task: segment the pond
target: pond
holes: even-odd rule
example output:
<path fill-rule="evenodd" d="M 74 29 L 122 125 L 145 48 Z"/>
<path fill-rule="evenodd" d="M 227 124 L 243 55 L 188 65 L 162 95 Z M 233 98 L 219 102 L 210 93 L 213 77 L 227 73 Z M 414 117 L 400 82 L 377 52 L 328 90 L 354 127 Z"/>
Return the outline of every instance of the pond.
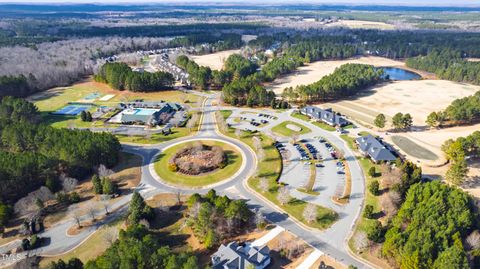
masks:
<path fill-rule="evenodd" d="M 390 80 L 414 80 L 419 79 L 422 77 L 418 74 L 404 69 L 393 67 L 381 67 L 382 70 L 383 68 L 385 78 L 387 75 Z"/>

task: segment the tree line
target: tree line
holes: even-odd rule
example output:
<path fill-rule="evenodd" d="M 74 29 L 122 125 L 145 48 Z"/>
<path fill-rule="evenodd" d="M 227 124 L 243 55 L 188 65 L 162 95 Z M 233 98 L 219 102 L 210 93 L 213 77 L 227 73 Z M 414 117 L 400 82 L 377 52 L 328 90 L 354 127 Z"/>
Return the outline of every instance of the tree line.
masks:
<path fill-rule="evenodd" d="M 462 57 L 462 50 L 456 50 L 446 49 L 440 50 L 434 49 L 425 56 L 421 56 L 410 58 L 406 61 L 407 66 L 409 67 L 434 73 L 440 78 L 460 82 L 465 82 L 480 85 L 480 62 L 470 62 L 463 58 Z"/>
<path fill-rule="evenodd" d="M 0 187 L 0 194 L 4 202 L 12 202 L 43 185 L 48 181 L 57 178 L 60 173 L 65 173 L 77 177 L 81 177 L 90 173 L 94 166 L 102 164 L 110 167 L 118 163 L 118 156 L 121 146 L 117 139 L 113 135 L 106 133 L 93 133 L 89 131 L 81 130 L 57 129 L 37 122 L 40 116 L 36 107 L 32 104 L 24 100 L 11 97 L 3 97 L 0 103 L 0 176 L 1 182 Z"/>
<path fill-rule="evenodd" d="M 99 71 L 94 77 L 95 80 L 99 82 L 108 83 L 113 88 L 119 90 L 127 90 L 135 92 L 143 92 L 160 91 L 170 89 L 174 82 L 173 75 L 169 73 L 160 71 L 154 73 L 146 72 L 139 72 L 133 71 L 126 63 L 106 63 L 101 67 Z"/>
<path fill-rule="evenodd" d="M 169 46 L 173 47 L 177 47 L 181 46 L 185 47 L 194 46 L 200 45 L 206 43 L 211 44 L 211 48 L 207 52 L 212 53 L 210 52 L 232 49 L 241 47 L 243 43 L 242 39 L 240 34 L 230 33 L 223 33 L 216 35 L 209 33 L 196 33 L 180 37 L 175 38 L 169 42 Z"/>
<path fill-rule="evenodd" d="M 286 88 L 282 94 L 283 97 L 289 100 L 306 102 L 313 101 L 321 101 L 334 100 L 343 97 L 353 96 L 360 91 L 381 81 L 382 79 L 383 70 L 377 69 L 370 65 L 358 64 L 345 64 L 335 69 L 336 70 L 331 74 L 323 77 L 318 81 L 309 85 L 301 85 L 294 88 L 292 87 Z"/>
<path fill-rule="evenodd" d="M 450 139 L 444 142 L 442 146 L 442 150 L 445 154 L 446 158 L 450 161 L 450 166 L 446 174 L 446 179 L 453 184 L 457 185 L 461 185 L 465 180 L 468 173 L 468 169 L 467 158 L 475 158 L 480 156 L 480 131 L 476 131 L 466 137 L 460 137 L 454 140 Z"/>

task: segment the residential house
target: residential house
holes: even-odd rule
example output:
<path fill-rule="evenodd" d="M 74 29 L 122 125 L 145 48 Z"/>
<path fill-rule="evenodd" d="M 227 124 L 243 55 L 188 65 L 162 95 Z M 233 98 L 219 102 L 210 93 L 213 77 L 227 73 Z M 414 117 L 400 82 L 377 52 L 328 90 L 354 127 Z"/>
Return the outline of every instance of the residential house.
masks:
<path fill-rule="evenodd" d="M 213 269 L 248 269 L 252 268 L 257 269 L 263 269 L 269 265 L 271 261 L 270 256 L 270 250 L 267 246 L 261 247 L 252 246 L 249 244 L 242 245 L 235 241 L 229 243 L 226 245 L 222 244 L 217 251 L 211 256 L 211 260 Z"/>

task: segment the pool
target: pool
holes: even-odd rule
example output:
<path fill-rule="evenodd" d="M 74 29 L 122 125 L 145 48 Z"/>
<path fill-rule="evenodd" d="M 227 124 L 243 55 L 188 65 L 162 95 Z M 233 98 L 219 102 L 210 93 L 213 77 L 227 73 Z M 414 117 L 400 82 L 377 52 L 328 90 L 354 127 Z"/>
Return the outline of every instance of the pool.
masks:
<path fill-rule="evenodd" d="M 422 77 L 418 74 L 401 68 L 391 67 L 381 67 L 382 70 L 383 68 L 384 74 L 384 78 L 388 77 L 391 80 L 414 80 L 419 79 Z"/>
<path fill-rule="evenodd" d="M 139 115 L 151 115 L 158 111 L 158 109 L 148 109 L 140 108 L 142 109 L 138 108 L 140 109 L 135 109 L 135 112 L 132 114 Z"/>

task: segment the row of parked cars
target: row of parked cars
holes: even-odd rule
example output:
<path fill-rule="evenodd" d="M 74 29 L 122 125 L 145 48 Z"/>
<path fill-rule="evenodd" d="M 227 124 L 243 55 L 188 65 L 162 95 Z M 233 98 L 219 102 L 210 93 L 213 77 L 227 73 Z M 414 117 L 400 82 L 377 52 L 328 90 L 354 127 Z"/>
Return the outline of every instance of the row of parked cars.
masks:
<path fill-rule="evenodd" d="M 263 117 L 271 119 L 274 119 L 274 117 L 270 115 L 266 114 L 259 113 L 258 115 L 259 117 Z"/>
<path fill-rule="evenodd" d="M 337 152 L 330 143 L 326 142 L 325 141 L 325 145 L 330 154 L 332 158 L 336 159 L 338 158 L 337 156 Z"/>

